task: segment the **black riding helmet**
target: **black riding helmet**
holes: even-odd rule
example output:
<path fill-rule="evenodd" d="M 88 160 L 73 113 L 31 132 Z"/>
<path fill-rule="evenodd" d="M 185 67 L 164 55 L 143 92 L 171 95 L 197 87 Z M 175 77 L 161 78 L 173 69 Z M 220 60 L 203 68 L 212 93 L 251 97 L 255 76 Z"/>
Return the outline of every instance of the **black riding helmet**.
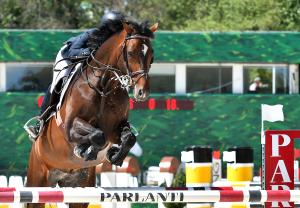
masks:
<path fill-rule="evenodd" d="M 117 31 L 123 28 L 122 23 L 125 19 L 126 18 L 124 14 L 118 11 L 109 11 L 105 13 L 101 19 L 100 23 L 100 27 L 102 25 L 108 25 L 111 30 L 113 31 Z"/>

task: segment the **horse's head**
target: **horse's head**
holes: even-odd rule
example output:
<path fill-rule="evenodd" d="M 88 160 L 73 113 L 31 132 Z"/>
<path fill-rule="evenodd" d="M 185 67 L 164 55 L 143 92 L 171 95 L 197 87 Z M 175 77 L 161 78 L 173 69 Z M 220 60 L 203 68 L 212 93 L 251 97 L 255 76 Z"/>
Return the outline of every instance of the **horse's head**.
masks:
<path fill-rule="evenodd" d="M 132 81 L 131 86 L 133 87 L 133 91 L 135 100 L 139 101 L 143 101 L 147 99 L 149 95 L 150 88 L 149 83 L 149 70 L 153 61 L 153 51 L 150 39 L 154 37 L 154 33 L 158 27 L 157 23 L 148 28 L 146 23 L 140 25 L 128 23 L 123 23 L 123 29 L 126 34 L 124 42 L 122 46 L 123 56 L 124 61 L 127 74 L 131 77 Z"/>

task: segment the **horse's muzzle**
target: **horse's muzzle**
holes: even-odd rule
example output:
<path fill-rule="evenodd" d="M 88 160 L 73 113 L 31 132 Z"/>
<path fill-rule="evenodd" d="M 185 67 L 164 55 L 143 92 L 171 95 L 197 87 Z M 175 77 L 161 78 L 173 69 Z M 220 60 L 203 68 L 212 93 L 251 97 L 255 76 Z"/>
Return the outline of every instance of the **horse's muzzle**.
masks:
<path fill-rule="evenodd" d="M 141 88 L 134 88 L 134 97 L 136 101 L 140 101 L 141 102 L 147 100 L 147 99 L 149 96 L 149 92 Z"/>

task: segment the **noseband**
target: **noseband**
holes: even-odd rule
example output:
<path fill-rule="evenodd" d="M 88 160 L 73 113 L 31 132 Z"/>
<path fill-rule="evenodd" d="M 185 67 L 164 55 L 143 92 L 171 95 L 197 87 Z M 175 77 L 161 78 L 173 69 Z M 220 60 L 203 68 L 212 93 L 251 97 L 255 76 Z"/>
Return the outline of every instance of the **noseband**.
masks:
<path fill-rule="evenodd" d="M 86 60 L 87 65 L 92 69 L 94 76 L 101 78 L 101 86 L 102 90 L 99 89 L 90 82 L 88 76 L 87 71 L 85 76 L 89 86 L 102 96 L 106 96 L 116 89 L 119 86 L 116 86 L 109 90 L 108 88 L 111 82 L 117 80 L 120 84 L 122 89 L 127 89 L 136 85 L 136 84 L 141 77 L 148 77 L 149 68 L 144 68 L 134 72 L 131 71 L 127 55 L 127 41 L 133 39 L 139 39 L 143 40 L 143 43 L 147 45 L 145 40 L 150 40 L 150 38 L 146 36 L 138 35 L 134 35 L 130 36 L 127 36 L 124 41 L 122 45 L 122 51 L 117 59 L 117 63 L 118 63 L 121 55 L 123 54 L 123 57 L 125 64 L 126 73 L 122 72 L 121 70 L 110 65 L 105 64 L 96 59 L 94 55 L 97 51 L 95 49 Z M 111 78 L 105 83 L 105 78 L 108 72 L 113 72 L 113 77 Z M 97 76 L 95 73 L 96 70 L 100 70 L 104 73 L 100 76 Z M 94 66 L 89 63 L 90 58 L 95 62 L 97 66 Z M 145 60 L 140 60 L 140 64 L 144 67 Z M 83 68 L 81 68 L 81 72 L 83 73 Z M 136 76 L 137 78 L 135 81 L 133 80 Z"/>

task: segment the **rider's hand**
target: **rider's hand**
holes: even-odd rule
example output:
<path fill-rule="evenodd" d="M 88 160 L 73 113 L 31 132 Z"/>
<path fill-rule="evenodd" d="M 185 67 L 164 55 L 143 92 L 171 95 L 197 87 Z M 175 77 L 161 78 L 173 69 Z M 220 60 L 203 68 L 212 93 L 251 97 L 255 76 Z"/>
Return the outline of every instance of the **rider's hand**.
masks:
<path fill-rule="evenodd" d="M 82 56 L 89 56 L 90 54 L 90 49 L 88 48 L 84 49 L 83 49 L 81 53 Z"/>

